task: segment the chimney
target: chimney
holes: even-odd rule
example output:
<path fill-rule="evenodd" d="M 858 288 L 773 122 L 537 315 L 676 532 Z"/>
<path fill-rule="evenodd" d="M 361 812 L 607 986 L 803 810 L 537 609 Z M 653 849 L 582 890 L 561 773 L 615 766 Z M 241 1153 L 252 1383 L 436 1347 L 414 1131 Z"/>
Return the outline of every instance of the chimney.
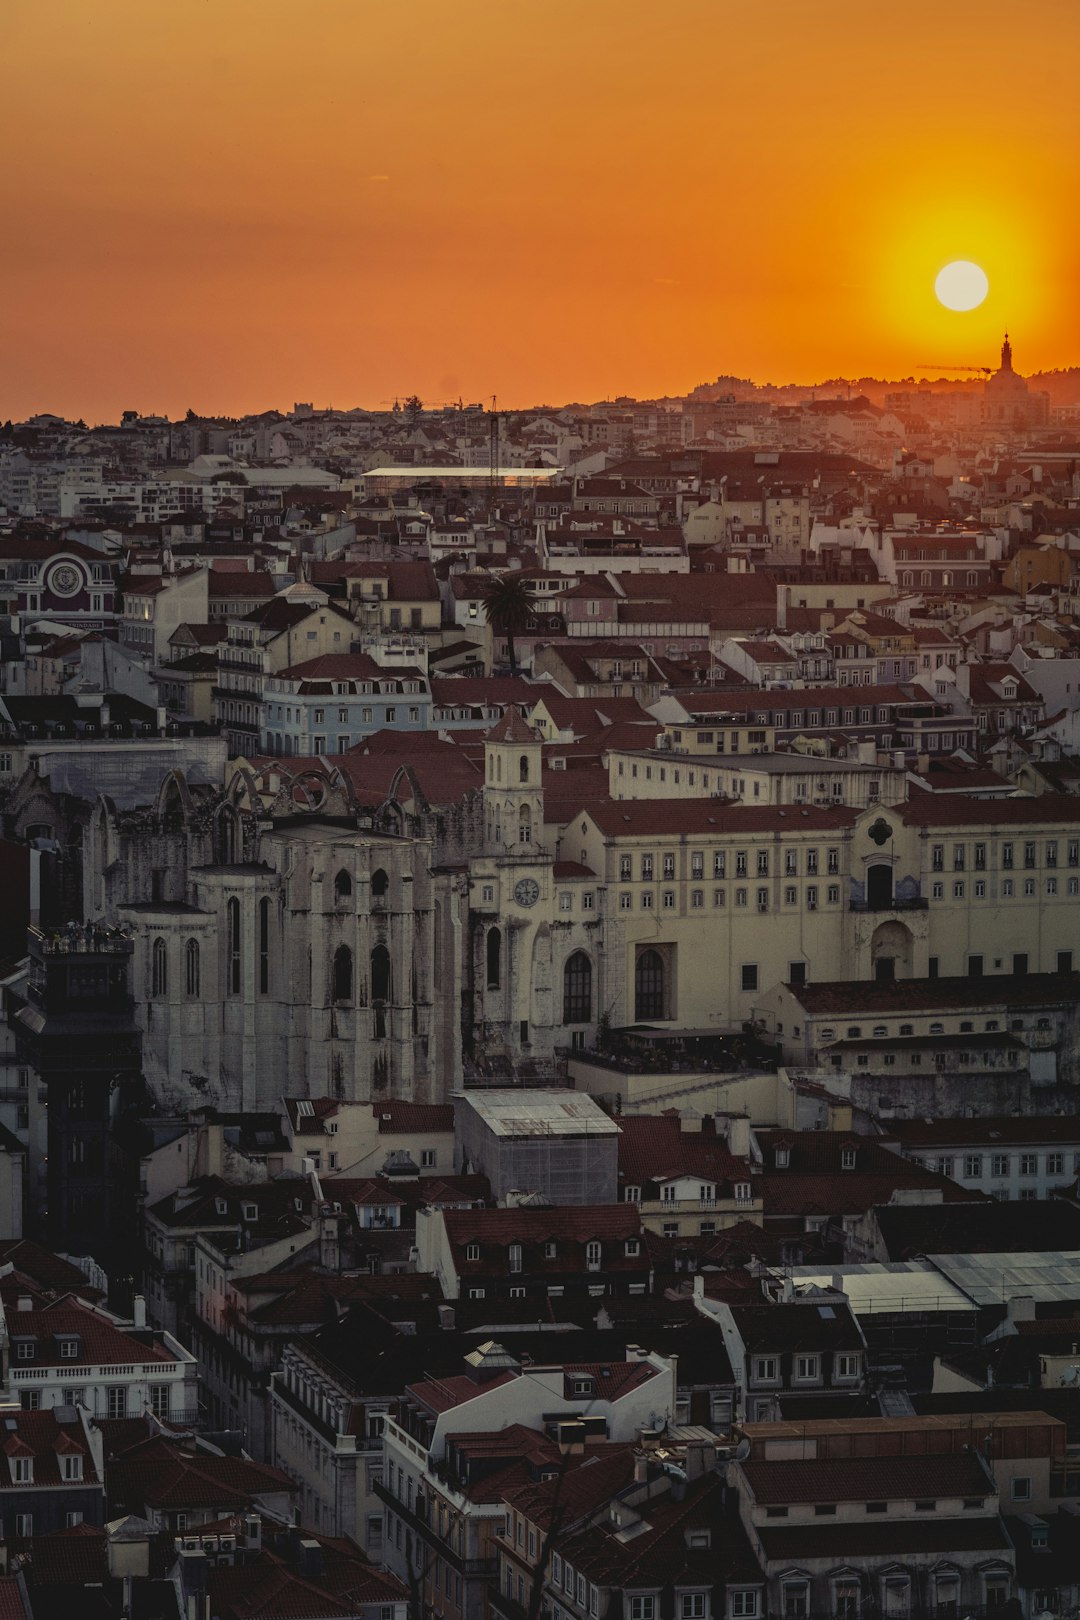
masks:
<path fill-rule="evenodd" d="M 134 1296 L 133 1309 L 133 1326 L 137 1329 L 145 1329 L 147 1325 L 145 1296 L 138 1294 Z"/>
<path fill-rule="evenodd" d="M 256 1514 L 247 1514 L 244 1520 L 245 1537 L 247 1548 L 257 1550 L 261 1549 L 262 1535 L 262 1529 L 261 1518 Z"/>
<path fill-rule="evenodd" d="M 776 589 L 776 630 L 783 632 L 787 627 L 787 615 L 788 595 L 787 588 L 783 583 L 778 583 Z"/>
<path fill-rule="evenodd" d="M 438 1310 L 439 1329 L 449 1332 L 453 1332 L 455 1328 L 455 1312 L 453 1307 L 449 1305 L 439 1305 Z"/>
<path fill-rule="evenodd" d="M 309 1579 L 316 1579 L 326 1574 L 322 1547 L 318 1540 L 308 1537 L 300 1540 L 297 1551 L 297 1572 Z"/>
<path fill-rule="evenodd" d="M 319 1223 L 319 1264 L 324 1269 L 336 1273 L 340 1268 L 339 1222 L 336 1216 L 322 1214 Z"/>
<path fill-rule="evenodd" d="M 20 1295 L 17 1299 L 17 1310 L 20 1312 L 29 1312 L 33 1310 L 34 1306 L 32 1298 L 27 1295 Z"/>

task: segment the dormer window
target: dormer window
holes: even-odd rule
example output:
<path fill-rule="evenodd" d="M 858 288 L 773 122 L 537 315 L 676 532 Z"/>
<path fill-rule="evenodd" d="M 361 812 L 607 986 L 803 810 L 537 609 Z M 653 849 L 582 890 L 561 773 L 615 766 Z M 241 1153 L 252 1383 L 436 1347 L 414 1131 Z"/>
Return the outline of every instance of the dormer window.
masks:
<path fill-rule="evenodd" d="M 637 1257 L 640 1253 L 640 1243 L 638 1239 L 628 1239 L 625 1244 L 625 1253 L 627 1257 Z"/>
<path fill-rule="evenodd" d="M 480 1257 L 480 1245 L 477 1243 L 469 1243 L 466 1247 L 466 1261 L 479 1261 Z"/>
<path fill-rule="evenodd" d="M 20 1339 L 15 1342 L 16 1354 L 16 1359 L 20 1361 L 33 1361 L 36 1353 L 36 1346 L 35 1341 L 28 1339 Z"/>
<path fill-rule="evenodd" d="M 65 1482 L 80 1482 L 83 1477 L 83 1459 L 81 1454 L 68 1454 L 61 1457 L 62 1475 Z"/>
<path fill-rule="evenodd" d="M 591 1270 L 599 1269 L 601 1262 L 601 1245 L 599 1241 L 589 1241 L 586 1246 L 586 1261 L 587 1267 Z"/>
<path fill-rule="evenodd" d="M 72 1337 L 59 1340 L 59 1353 L 61 1359 L 78 1360 L 79 1356 L 80 1344 L 78 1338 Z"/>
<path fill-rule="evenodd" d="M 845 1170 L 850 1170 L 855 1168 L 856 1162 L 856 1150 L 853 1148 L 844 1148 L 841 1152 L 841 1168 Z"/>
<path fill-rule="evenodd" d="M 509 1247 L 509 1267 L 510 1271 L 516 1273 L 522 1271 L 523 1257 L 523 1246 L 519 1243 L 512 1243 Z"/>
<path fill-rule="evenodd" d="M 777 1169 L 785 1169 L 789 1167 L 790 1163 L 790 1149 L 785 1148 L 777 1148 L 775 1154 L 775 1164 Z"/>
<path fill-rule="evenodd" d="M 215 1199 L 215 1210 L 218 1215 L 227 1215 L 228 1211 L 228 1205 L 226 1199 L 220 1197 Z"/>
<path fill-rule="evenodd" d="M 17 1485 L 28 1485 L 33 1483 L 33 1458 L 29 1456 L 16 1456 L 12 1461 L 11 1467 L 13 1483 Z"/>
<path fill-rule="evenodd" d="M 253 1221 L 258 1218 L 258 1207 L 255 1203 L 245 1201 L 242 1206 L 242 1212 L 244 1220 Z"/>
<path fill-rule="evenodd" d="M 557 1242 L 550 1240 L 544 1244 L 544 1255 L 545 1259 L 555 1259 L 557 1256 Z"/>
<path fill-rule="evenodd" d="M 593 1384 L 591 1378 L 574 1378 L 572 1386 L 572 1392 L 575 1397 L 588 1397 L 592 1395 L 593 1391 Z"/>

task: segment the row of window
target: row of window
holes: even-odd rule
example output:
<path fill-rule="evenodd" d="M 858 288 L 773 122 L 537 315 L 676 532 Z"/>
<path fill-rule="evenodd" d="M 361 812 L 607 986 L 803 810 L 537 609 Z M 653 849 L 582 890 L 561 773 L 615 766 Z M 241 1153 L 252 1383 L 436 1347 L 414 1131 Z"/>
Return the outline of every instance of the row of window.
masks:
<path fill-rule="evenodd" d="M 242 985 L 242 940 L 240 902 L 235 896 L 226 902 L 226 951 L 225 960 L 226 994 L 239 996 Z M 265 897 L 259 902 L 257 914 L 258 989 L 260 994 L 270 993 L 270 899 Z M 151 995 L 157 999 L 168 996 L 170 945 L 164 936 L 156 936 L 151 945 Z M 184 944 L 183 958 L 185 995 L 190 999 L 197 999 L 201 993 L 201 955 L 199 941 L 190 937 Z"/>
<path fill-rule="evenodd" d="M 754 851 L 738 850 L 734 852 L 731 875 L 737 878 L 750 876 L 751 868 L 758 877 L 769 877 L 771 852 L 768 848 Z M 644 882 L 653 881 L 657 875 L 673 881 L 676 877 L 676 853 L 666 852 L 660 856 L 659 873 L 653 852 L 639 855 L 639 879 Z M 712 853 L 711 876 L 725 879 L 728 875 L 728 851 L 720 850 Z M 821 870 L 819 848 L 810 848 L 803 851 L 805 875 L 816 876 Z M 799 876 L 799 849 L 791 848 L 784 851 L 783 874 L 789 876 Z M 706 853 L 700 850 L 690 852 L 690 878 L 701 878 L 705 876 Z M 825 854 L 825 871 L 829 874 L 838 874 L 840 870 L 840 847 L 827 847 Z M 619 860 L 619 876 L 621 881 L 633 881 L 633 855 L 621 854 Z"/>
<path fill-rule="evenodd" d="M 805 909 L 812 911 L 818 909 L 821 903 L 820 891 L 817 885 L 807 885 L 803 898 Z M 760 886 L 754 892 L 754 904 L 759 913 L 769 912 L 770 907 L 770 890 Z M 737 887 L 733 892 L 733 902 L 736 908 L 746 908 L 751 905 L 750 890 L 744 887 Z M 638 905 L 641 910 L 655 909 L 655 895 L 653 890 L 643 890 L 638 892 Z M 690 891 L 690 909 L 703 909 L 705 905 L 705 890 L 695 888 Z M 634 891 L 624 890 L 619 892 L 619 910 L 626 911 L 634 909 Z M 675 890 L 661 890 L 661 909 L 677 910 Z M 783 903 L 787 906 L 798 906 L 799 892 L 795 886 L 784 888 Z M 840 897 L 840 885 L 828 885 L 825 892 L 827 905 L 839 905 Z M 713 890 L 712 903 L 717 909 L 727 905 L 727 890 L 723 888 Z"/>
<path fill-rule="evenodd" d="M 1007 1178 L 1017 1172 L 1020 1177 L 1031 1178 L 1038 1176 L 1040 1154 L 1033 1152 L 1023 1152 L 1016 1155 L 1009 1153 L 996 1153 L 989 1155 L 974 1153 L 962 1155 L 962 1178 L 967 1179 L 983 1179 L 985 1164 L 989 1161 L 989 1174 L 994 1179 Z M 955 1155 L 945 1155 L 936 1160 L 911 1154 L 912 1161 L 928 1169 L 937 1169 L 940 1174 L 950 1177 L 954 1175 L 957 1161 Z M 1044 1154 L 1046 1176 L 1065 1175 L 1066 1155 L 1060 1151 L 1049 1151 Z M 1074 1153 L 1070 1156 L 1072 1175 L 1080 1174 L 1080 1153 Z"/>
<path fill-rule="evenodd" d="M 794 1355 L 792 1366 L 792 1378 L 794 1382 L 819 1382 L 822 1376 L 821 1356 L 817 1354 L 806 1353 Z M 778 1356 L 755 1356 L 751 1365 L 751 1382 L 758 1384 L 781 1383 L 781 1362 Z M 836 1353 L 833 1359 L 833 1377 L 835 1381 L 851 1381 L 859 1378 L 861 1369 L 861 1357 L 856 1353 Z"/>
<path fill-rule="evenodd" d="M 1017 860 L 1017 846 L 1011 841 L 1003 842 L 999 848 L 1001 868 L 1010 870 L 1022 862 L 1023 868 L 1032 869 L 1038 865 L 1038 840 L 1025 840 L 1020 847 L 1020 861 Z M 1060 863 L 1072 867 L 1080 867 L 1080 839 L 1071 839 L 1064 842 L 1064 861 L 1059 861 L 1061 846 L 1058 839 L 1045 841 L 1043 852 L 1043 864 L 1048 868 L 1056 868 Z M 976 842 L 971 847 L 971 868 L 977 871 L 988 869 L 988 858 L 992 851 L 986 842 Z M 954 871 L 964 871 L 968 865 L 968 847 L 966 843 L 955 843 L 951 851 L 951 864 Z M 933 871 L 944 871 L 946 859 L 946 845 L 937 843 L 931 846 L 931 867 Z"/>
<path fill-rule="evenodd" d="M 1058 877 L 1048 877 L 1043 880 L 1043 892 L 1046 897 L 1056 897 L 1062 892 L 1074 897 L 1080 894 L 1080 878 L 1074 877 L 1067 878 L 1065 890 L 1060 890 Z M 1016 897 L 1015 879 L 1004 878 L 999 883 L 999 895 L 1003 900 Z M 966 879 L 953 880 L 951 887 L 951 898 L 959 900 L 966 898 Z M 984 900 L 987 896 L 987 881 L 978 879 L 972 882 L 972 898 Z M 1038 891 L 1036 878 L 1025 878 L 1023 882 L 1022 894 L 1023 898 L 1034 898 Z M 946 884 L 941 880 L 931 883 L 931 898 L 935 900 L 946 899 Z"/>

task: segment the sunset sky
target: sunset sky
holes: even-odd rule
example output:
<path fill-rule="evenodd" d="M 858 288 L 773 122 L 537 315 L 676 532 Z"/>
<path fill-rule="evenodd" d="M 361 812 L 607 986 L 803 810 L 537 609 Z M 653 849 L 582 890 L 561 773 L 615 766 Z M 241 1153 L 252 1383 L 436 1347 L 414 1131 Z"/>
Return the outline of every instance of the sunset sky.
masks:
<path fill-rule="evenodd" d="M 3 203 L 0 416 L 48 409 L 102 421 L 120 412 L 246 411 L 307 401 L 375 406 L 414 391 L 426 400 L 498 398 L 501 406 L 682 392 L 725 371 L 775 381 L 920 373 L 924 362 L 991 363 L 1008 324 L 1021 371 L 1080 362 L 1080 225 L 1080 101 L 1075 87 L 1080 31 L 1078 0 L 856 0 L 231 0 L 2 0 Z M 992 287 L 978 312 L 950 314 L 934 302 L 934 274 L 953 257 L 981 263 Z"/>

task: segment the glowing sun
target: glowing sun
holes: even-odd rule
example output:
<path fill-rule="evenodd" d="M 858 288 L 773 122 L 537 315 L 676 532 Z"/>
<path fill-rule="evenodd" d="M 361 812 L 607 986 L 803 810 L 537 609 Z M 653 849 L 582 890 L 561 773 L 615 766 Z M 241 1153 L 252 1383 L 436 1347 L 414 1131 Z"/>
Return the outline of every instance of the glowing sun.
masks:
<path fill-rule="evenodd" d="M 961 312 L 973 310 L 983 303 L 989 291 L 988 277 L 980 266 L 971 261 L 960 260 L 949 263 L 940 270 L 935 281 L 935 292 L 940 304 L 951 310 Z"/>

